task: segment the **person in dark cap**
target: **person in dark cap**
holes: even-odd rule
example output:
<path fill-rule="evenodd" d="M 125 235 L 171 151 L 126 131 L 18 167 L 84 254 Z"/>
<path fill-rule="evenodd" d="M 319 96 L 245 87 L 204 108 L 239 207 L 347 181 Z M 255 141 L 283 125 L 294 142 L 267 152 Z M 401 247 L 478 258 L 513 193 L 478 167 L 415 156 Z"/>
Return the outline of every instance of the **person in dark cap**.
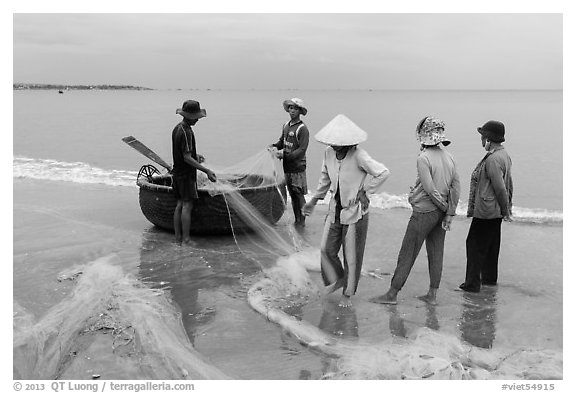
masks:
<path fill-rule="evenodd" d="M 467 215 L 472 220 L 466 242 L 466 251 L 467 261 L 465 282 L 460 285 L 458 289 L 469 292 L 479 292 L 482 285 L 496 285 L 498 276 L 498 262 L 501 238 L 501 226 L 502 220 L 511 222 L 513 185 L 511 170 L 512 162 L 507 152 L 502 144 L 505 140 L 505 125 L 501 122 L 492 120 L 477 129 L 481 136 L 482 147 L 488 152 L 472 172 Z"/>
<path fill-rule="evenodd" d="M 183 103 L 182 108 L 177 109 L 176 113 L 181 115 L 184 119 L 172 130 L 173 180 L 173 189 L 177 204 L 174 214 L 174 229 L 177 242 L 186 245 L 191 245 L 190 232 L 191 216 L 194 200 L 198 199 L 197 186 L 197 170 L 204 172 L 210 181 L 215 182 L 217 177 L 214 172 L 202 165 L 205 158 L 197 153 L 196 148 L 195 136 L 192 127 L 202 118 L 206 116 L 206 110 L 200 108 L 199 102 L 192 100 L 188 100 Z"/>
<path fill-rule="evenodd" d="M 309 142 L 309 129 L 299 117 L 307 115 L 307 110 L 302 99 L 296 98 L 292 98 L 283 102 L 284 110 L 290 115 L 290 120 L 283 125 L 282 132 L 278 141 L 270 146 L 277 149 L 275 152 L 277 158 L 282 159 L 285 178 L 286 187 L 290 196 L 294 214 L 296 226 L 305 226 L 305 217 L 301 211 L 306 202 L 304 197 L 307 193 L 306 164 L 306 153 Z"/>

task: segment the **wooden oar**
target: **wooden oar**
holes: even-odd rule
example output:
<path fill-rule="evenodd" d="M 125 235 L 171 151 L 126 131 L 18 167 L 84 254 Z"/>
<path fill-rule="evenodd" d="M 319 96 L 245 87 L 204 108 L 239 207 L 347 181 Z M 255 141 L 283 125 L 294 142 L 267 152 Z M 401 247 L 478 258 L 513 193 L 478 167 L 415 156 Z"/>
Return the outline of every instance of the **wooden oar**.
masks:
<path fill-rule="evenodd" d="M 142 143 L 132 136 L 128 136 L 121 139 L 123 141 L 136 150 L 151 160 L 164 167 L 170 172 L 173 168 L 161 158 L 154 152 Z"/>

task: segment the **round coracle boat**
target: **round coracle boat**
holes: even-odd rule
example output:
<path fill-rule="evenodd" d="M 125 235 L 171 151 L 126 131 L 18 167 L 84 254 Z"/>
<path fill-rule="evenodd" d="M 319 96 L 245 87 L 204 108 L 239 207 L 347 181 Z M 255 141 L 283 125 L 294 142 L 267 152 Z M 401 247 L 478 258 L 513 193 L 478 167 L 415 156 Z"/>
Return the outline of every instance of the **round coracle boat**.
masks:
<path fill-rule="evenodd" d="M 191 227 L 190 234 L 195 235 L 211 235 L 230 234 L 234 231 L 251 229 L 250 227 L 226 200 L 227 192 L 211 195 L 205 184 L 199 183 L 198 188 L 199 199 L 195 200 L 191 220 Z M 159 227 L 174 232 L 173 219 L 174 210 L 177 204 L 172 186 L 172 176 L 168 174 L 160 175 L 159 172 L 147 170 L 143 167 L 138 175 L 137 184 L 139 188 L 139 204 L 144 215 L 150 222 Z M 259 212 L 261 216 L 271 224 L 276 223 L 284 213 L 285 203 L 277 187 L 270 182 L 266 183 L 261 175 L 250 175 L 229 176 L 226 182 L 232 185 L 236 184 L 238 193 Z"/>

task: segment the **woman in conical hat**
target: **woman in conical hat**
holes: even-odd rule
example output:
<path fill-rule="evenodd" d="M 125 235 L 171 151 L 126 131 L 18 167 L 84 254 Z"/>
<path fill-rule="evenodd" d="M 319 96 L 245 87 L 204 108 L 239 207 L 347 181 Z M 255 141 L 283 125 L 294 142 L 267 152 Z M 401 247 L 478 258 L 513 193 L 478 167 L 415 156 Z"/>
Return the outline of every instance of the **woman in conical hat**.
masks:
<path fill-rule="evenodd" d="M 420 145 L 420 153 L 417 159 L 417 176 L 415 186 L 410 189 L 409 200 L 413 211 L 406 230 L 399 253 L 396 267 L 389 290 L 383 295 L 370 299 L 371 302 L 386 304 L 397 304 L 397 295 L 405 283 L 422 246 L 426 241 L 430 281 L 428 293 L 418 298 L 432 305 L 436 304 L 436 294 L 440 283 L 442 272 L 445 231 L 449 229 L 459 200 L 460 184 L 455 162 L 452 156 L 440 146 L 452 143 L 446 137 L 444 131 L 445 126 L 442 120 L 427 116 L 420 121 L 416 128 L 416 138 Z"/>
<path fill-rule="evenodd" d="M 315 139 L 328 146 L 325 151 L 318 187 L 310 201 L 303 208 L 303 215 L 310 215 L 318 201 L 324 199 L 327 193 L 331 195 L 328 214 L 325 223 L 321 243 L 321 271 L 326 295 L 343 287 L 343 292 L 340 306 L 351 306 L 351 298 L 356 292 L 360 276 L 368 226 L 368 214 L 369 200 L 367 195 L 376 192 L 389 175 L 389 170 L 382 164 L 371 158 L 365 150 L 356 146 L 367 139 L 367 133 L 345 116 L 340 114 L 315 135 Z M 341 261 L 338 254 L 341 247 L 345 258 Z"/>

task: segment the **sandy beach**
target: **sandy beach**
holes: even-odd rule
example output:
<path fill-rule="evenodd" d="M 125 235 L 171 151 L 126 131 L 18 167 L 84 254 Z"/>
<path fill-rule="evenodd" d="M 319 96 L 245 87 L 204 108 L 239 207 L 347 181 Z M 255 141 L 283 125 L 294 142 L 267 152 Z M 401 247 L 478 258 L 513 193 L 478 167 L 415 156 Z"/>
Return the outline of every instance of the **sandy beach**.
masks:
<path fill-rule="evenodd" d="M 14 179 L 14 287 L 15 319 L 23 315 L 33 326 L 71 298 L 77 280 L 70 277 L 100 258 L 111 258 L 113 265 L 151 288 L 161 289 L 179 315 L 183 325 L 174 325 L 175 332 L 183 328 L 195 354 L 221 374 L 199 373 L 196 377 L 219 375 L 234 379 L 318 379 L 327 376 L 326 356 L 249 307 L 246 296 L 248 289 L 263 277 L 260 268 L 242 255 L 232 237 L 196 237 L 194 249 L 184 249 L 174 244 L 170 233 L 158 230 L 145 220 L 139 209 L 136 188 L 85 185 L 81 187 L 63 182 L 49 182 Z M 432 308 L 415 297 L 426 292 L 428 285 L 426 253 L 423 249 L 395 307 L 369 303 L 368 299 L 387 290 L 410 211 L 406 209 L 371 209 L 364 271 L 378 274 L 363 276 L 352 310 L 342 310 L 336 306 L 338 295 L 313 299 L 303 306 L 283 310 L 289 315 L 339 339 L 350 337 L 365 344 L 395 343 L 399 340 L 408 343 L 423 327 L 456 339 L 467 345 L 500 353 L 522 350 L 551 351 L 561 358 L 563 346 L 562 316 L 562 225 L 513 223 L 503 225 L 499 286 L 474 295 L 453 291 L 463 279 L 465 270 L 465 240 L 470 220 L 457 216 L 446 239 L 443 280 L 438 295 L 439 305 Z M 101 340 L 112 339 L 113 335 L 95 334 L 83 340 L 76 354 L 59 373 L 63 378 L 88 379 L 95 373 L 103 379 L 130 379 L 155 377 L 122 362 L 116 364 L 102 360 L 113 356 Z M 319 205 L 301 235 L 313 248 L 318 246 L 325 206 Z M 27 350 L 15 345 L 15 378 L 31 370 L 21 356 Z M 557 362 L 541 372 L 552 378 L 561 374 Z M 321 286 L 319 272 L 309 272 L 311 280 Z M 171 379 L 179 376 L 167 374 L 159 377 Z M 34 376 L 50 379 L 54 375 Z"/>

